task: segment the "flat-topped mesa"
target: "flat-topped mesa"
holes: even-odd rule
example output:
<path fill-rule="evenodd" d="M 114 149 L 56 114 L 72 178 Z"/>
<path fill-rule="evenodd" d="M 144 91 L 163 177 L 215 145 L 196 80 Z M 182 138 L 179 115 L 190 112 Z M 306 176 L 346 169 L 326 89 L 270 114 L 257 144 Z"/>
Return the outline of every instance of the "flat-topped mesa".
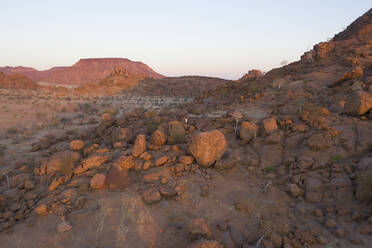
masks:
<path fill-rule="evenodd" d="M 73 66 L 80 65 L 96 63 L 99 64 L 106 64 L 124 62 L 135 63 L 139 63 L 143 64 L 142 62 L 138 62 L 132 61 L 127 58 L 84 58 L 82 59 L 78 59 L 80 60 L 73 65 Z"/>
<path fill-rule="evenodd" d="M 36 82 L 44 82 L 68 85 L 82 85 L 97 82 L 111 75 L 112 72 L 118 67 L 125 68 L 128 72 L 143 75 L 146 77 L 156 79 L 163 78 L 164 76 L 156 72 L 151 68 L 142 62 L 135 62 L 125 58 L 89 58 L 85 59 L 80 59 L 78 62 L 71 66 L 63 67 L 54 67 L 48 70 L 43 71 L 39 71 L 32 68 L 18 67 L 0 67 L 0 71 L 6 74 L 11 74 L 22 73 Z"/>

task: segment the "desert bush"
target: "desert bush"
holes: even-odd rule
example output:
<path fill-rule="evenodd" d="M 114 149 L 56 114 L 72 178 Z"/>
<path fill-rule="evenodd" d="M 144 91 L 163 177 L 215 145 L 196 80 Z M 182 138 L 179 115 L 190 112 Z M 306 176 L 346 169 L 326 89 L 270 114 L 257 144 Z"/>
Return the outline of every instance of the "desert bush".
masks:
<path fill-rule="evenodd" d="M 61 125 L 62 123 L 59 117 L 54 117 L 51 121 L 51 126 L 57 127 Z"/>
<path fill-rule="evenodd" d="M 332 159 L 334 163 L 339 163 L 343 158 L 342 154 L 337 154 L 335 155 L 334 155 Z"/>
<path fill-rule="evenodd" d="M 161 123 L 161 121 L 160 117 L 155 117 L 153 118 L 145 119 L 145 123 L 146 129 L 148 134 L 152 134 L 155 130 L 157 130 Z"/>
<path fill-rule="evenodd" d="M 70 156 L 66 158 L 65 158 L 59 166 L 59 171 L 64 175 L 65 179 L 65 181 L 67 181 L 72 177 L 73 173 L 74 166 L 77 161 L 74 157 Z"/>
<path fill-rule="evenodd" d="M 7 129 L 6 133 L 9 134 L 15 134 L 19 131 L 18 130 L 16 127 L 12 127 L 8 129 Z"/>
<path fill-rule="evenodd" d="M 268 166 L 264 168 L 264 171 L 267 173 L 276 173 L 277 169 L 276 167 L 272 166 Z"/>
<path fill-rule="evenodd" d="M 302 112 L 303 108 L 308 101 L 309 100 L 305 97 L 300 97 L 296 99 L 296 104 L 298 108 L 299 113 L 302 114 Z"/>
<path fill-rule="evenodd" d="M 372 198 L 372 169 L 368 169 L 370 170 L 362 171 L 360 172 L 357 178 L 357 186 L 356 195 L 357 199 L 362 200 L 368 200 Z"/>
<path fill-rule="evenodd" d="M 167 140 L 168 144 L 181 144 L 186 143 L 185 129 L 184 128 L 181 122 L 170 122 L 168 125 L 168 136 Z"/>
<path fill-rule="evenodd" d="M 3 156 L 4 154 L 4 152 L 7 148 L 7 146 L 2 144 L 0 144 L 0 156 Z"/>

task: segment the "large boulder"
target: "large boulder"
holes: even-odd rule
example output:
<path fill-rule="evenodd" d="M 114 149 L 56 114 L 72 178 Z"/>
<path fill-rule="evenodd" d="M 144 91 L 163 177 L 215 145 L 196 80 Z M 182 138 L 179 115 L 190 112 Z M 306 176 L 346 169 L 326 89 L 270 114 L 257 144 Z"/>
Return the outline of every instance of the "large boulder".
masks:
<path fill-rule="evenodd" d="M 346 113 L 353 115 L 362 115 L 368 112 L 372 107 L 372 94 L 368 93 L 364 91 L 356 91 L 351 95 L 350 95 L 345 104 L 345 109 Z"/>
<path fill-rule="evenodd" d="M 214 162 L 222 157 L 226 150 L 226 141 L 225 137 L 223 133 L 217 130 L 212 130 L 214 131 L 205 132 L 194 135 L 191 139 L 187 144 L 189 152 L 194 156 L 200 166 L 208 167 L 214 163 Z"/>

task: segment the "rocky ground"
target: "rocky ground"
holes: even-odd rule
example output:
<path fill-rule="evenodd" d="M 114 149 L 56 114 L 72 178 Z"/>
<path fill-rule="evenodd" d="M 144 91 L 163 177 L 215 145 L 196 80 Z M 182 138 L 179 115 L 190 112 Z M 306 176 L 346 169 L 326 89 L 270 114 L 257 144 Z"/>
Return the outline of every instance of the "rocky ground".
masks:
<path fill-rule="evenodd" d="M 372 14 L 372 9 L 328 42 L 318 44 L 299 61 L 263 75 L 254 70 L 238 81 L 227 82 L 203 93 L 195 99 L 186 97 L 145 96 L 140 93 L 93 99 L 70 99 L 72 108 L 66 114 L 77 114 L 69 122 L 54 129 L 49 125 L 35 131 L 29 140 L 20 138 L 16 144 L 9 141 L 20 134 L 8 127 L 2 136 L 1 168 L 0 189 L 0 243 L 6 247 L 162 247 L 224 248 L 253 247 L 277 248 L 324 247 L 372 247 L 372 55 L 371 50 Z M 27 107 L 33 99 L 22 99 Z M 44 99 L 39 108 L 46 111 Z M 155 98 L 162 105 L 151 104 Z M 2 97 L 10 96 L 8 90 Z"/>

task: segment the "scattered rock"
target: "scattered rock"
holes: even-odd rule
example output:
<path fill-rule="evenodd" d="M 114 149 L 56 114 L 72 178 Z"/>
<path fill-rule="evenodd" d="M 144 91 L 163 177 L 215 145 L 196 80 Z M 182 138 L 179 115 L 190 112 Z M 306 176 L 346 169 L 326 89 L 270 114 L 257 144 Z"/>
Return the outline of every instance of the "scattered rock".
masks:
<path fill-rule="evenodd" d="M 74 140 L 69 143 L 70 150 L 75 151 L 79 151 L 83 149 L 85 145 L 85 143 L 81 140 Z"/>

